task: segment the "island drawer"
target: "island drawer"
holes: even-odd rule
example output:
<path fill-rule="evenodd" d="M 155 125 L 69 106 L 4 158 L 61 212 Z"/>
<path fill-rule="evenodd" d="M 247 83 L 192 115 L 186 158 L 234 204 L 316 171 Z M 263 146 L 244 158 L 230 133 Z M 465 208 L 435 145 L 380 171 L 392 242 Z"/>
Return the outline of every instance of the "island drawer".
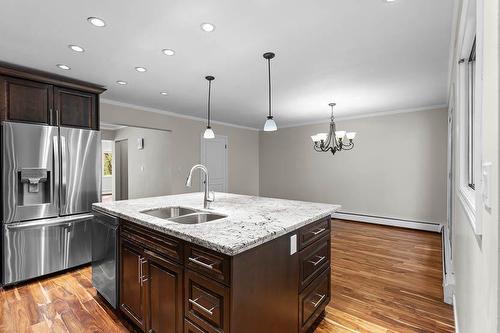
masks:
<path fill-rule="evenodd" d="M 230 284 L 230 258 L 214 251 L 188 243 L 185 247 L 185 266 L 195 271 L 228 285 Z"/>
<path fill-rule="evenodd" d="M 321 314 L 330 300 L 330 269 L 326 269 L 323 273 L 314 280 L 312 284 L 305 289 L 299 296 L 299 313 L 300 333 L 306 333 L 312 324 Z"/>
<path fill-rule="evenodd" d="M 210 332 L 205 331 L 189 321 L 190 320 L 185 319 L 184 326 L 184 333 L 208 333 Z"/>
<path fill-rule="evenodd" d="M 330 246 L 331 242 L 330 235 L 325 235 L 325 236 L 299 253 L 299 272 L 300 282 L 299 289 L 302 290 L 313 281 L 316 276 L 317 276 L 328 267 L 330 267 L 330 263 L 331 251 Z"/>
<path fill-rule="evenodd" d="M 148 248 L 177 262 L 182 263 L 183 244 L 178 240 L 148 228 L 146 228 L 134 223 L 122 220 L 120 229 L 121 236 L 128 239 L 136 242 L 140 244 L 144 247 Z"/>
<path fill-rule="evenodd" d="M 185 275 L 184 291 L 185 297 L 184 306 L 184 310 L 186 318 L 208 332 L 229 332 L 229 289 L 221 284 L 190 270 L 186 270 Z"/>
<path fill-rule="evenodd" d="M 300 229 L 299 234 L 299 249 L 301 250 L 305 248 L 324 236 L 330 233 L 330 221 L 332 217 L 328 216 L 316 222 L 315 222 Z"/>

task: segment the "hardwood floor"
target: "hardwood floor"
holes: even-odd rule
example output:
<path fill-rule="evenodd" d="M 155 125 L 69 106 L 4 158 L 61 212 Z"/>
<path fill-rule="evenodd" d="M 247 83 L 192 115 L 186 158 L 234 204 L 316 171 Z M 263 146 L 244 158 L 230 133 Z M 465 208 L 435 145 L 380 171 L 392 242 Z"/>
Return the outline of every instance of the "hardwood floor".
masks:
<path fill-rule="evenodd" d="M 440 234 L 336 220 L 332 224 L 332 300 L 327 308 L 325 318 L 313 333 L 352 332 L 453 332 L 453 309 L 442 302 L 441 276 L 442 272 Z M 91 271 L 88 267 L 0 291 L 0 332 L 128 332 L 132 328 L 125 322 L 120 320 L 104 303 L 91 285 Z"/>

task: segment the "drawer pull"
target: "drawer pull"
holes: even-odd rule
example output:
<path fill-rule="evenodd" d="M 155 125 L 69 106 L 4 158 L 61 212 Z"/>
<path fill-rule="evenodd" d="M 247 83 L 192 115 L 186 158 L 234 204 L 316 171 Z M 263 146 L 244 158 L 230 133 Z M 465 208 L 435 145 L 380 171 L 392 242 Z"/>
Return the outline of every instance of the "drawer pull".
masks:
<path fill-rule="evenodd" d="M 317 256 L 315 257 L 320 258 L 316 261 L 310 261 L 308 262 L 314 265 L 312 266 L 317 266 L 319 264 L 327 257 L 323 256 Z"/>
<path fill-rule="evenodd" d="M 313 305 L 315 309 L 322 301 L 323 301 L 326 296 L 326 293 L 325 295 L 315 294 L 321 298 L 316 302 L 311 302 Z"/>
<path fill-rule="evenodd" d="M 216 265 L 214 263 L 210 264 L 207 264 L 199 260 L 198 261 L 199 257 L 194 258 L 190 257 L 189 256 L 188 260 L 196 264 L 208 269 L 212 270 L 215 268 L 212 266 Z"/>
<path fill-rule="evenodd" d="M 326 228 L 322 228 L 320 229 L 315 231 L 311 231 L 311 233 L 315 236 L 319 235 L 320 234 L 326 230 Z"/>
<path fill-rule="evenodd" d="M 217 307 L 215 306 L 211 307 L 213 308 L 208 309 L 196 302 L 202 297 L 199 297 L 194 300 L 189 298 L 188 301 L 192 304 L 197 307 L 211 316 L 213 315 L 213 310 Z"/>

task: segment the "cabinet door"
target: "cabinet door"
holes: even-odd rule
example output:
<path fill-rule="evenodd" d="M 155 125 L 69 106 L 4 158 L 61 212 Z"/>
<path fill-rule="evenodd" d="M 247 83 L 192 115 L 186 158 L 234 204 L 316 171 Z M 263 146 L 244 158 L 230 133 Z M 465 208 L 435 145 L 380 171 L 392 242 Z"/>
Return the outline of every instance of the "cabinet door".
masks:
<path fill-rule="evenodd" d="M 182 267 L 159 257 L 155 254 L 145 249 L 145 253 L 148 260 L 148 269 L 149 273 L 148 280 L 149 318 L 148 333 L 181 333 L 183 328 L 183 304 L 182 295 L 183 271 Z"/>
<path fill-rule="evenodd" d="M 55 121 L 52 116 L 53 94 L 53 86 L 36 82 L 20 79 L 0 76 L 0 113 L 2 120 L 22 121 L 25 122 L 51 124 Z"/>
<path fill-rule="evenodd" d="M 142 250 L 134 244 L 126 240 L 122 239 L 120 243 L 121 258 L 120 269 L 120 308 L 125 315 L 144 331 L 146 326 L 146 318 L 147 314 L 146 307 L 147 302 L 145 288 L 143 288 L 145 277 L 144 267 L 148 265 L 142 254 Z"/>
<path fill-rule="evenodd" d="M 64 88 L 56 87 L 54 89 L 54 103 L 58 117 L 59 125 L 62 126 L 83 128 L 98 129 L 98 114 L 97 96 L 93 94 Z"/>

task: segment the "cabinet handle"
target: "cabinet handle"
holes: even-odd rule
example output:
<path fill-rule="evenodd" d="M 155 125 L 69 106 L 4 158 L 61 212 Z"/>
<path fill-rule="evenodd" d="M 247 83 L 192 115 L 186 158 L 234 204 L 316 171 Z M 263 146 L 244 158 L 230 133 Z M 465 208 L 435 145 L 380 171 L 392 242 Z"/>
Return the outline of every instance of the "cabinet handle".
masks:
<path fill-rule="evenodd" d="M 318 294 L 315 294 L 321 298 L 316 302 L 310 302 L 313 304 L 314 308 L 315 308 L 323 301 L 326 296 L 326 294 L 322 295 Z"/>
<path fill-rule="evenodd" d="M 208 309 L 196 302 L 202 297 L 199 297 L 194 300 L 189 298 L 188 301 L 192 304 L 197 307 L 211 316 L 213 315 L 213 310 L 217 307 L 215 306 L 211 307 L 213 308 Z"/>
<path fill-rule="evenodd" d="M 141 281 L 142 277 L 142 259 L 140 255 L 138 258 L 138 283 L 142 285 Z"/>
<path fill-rule="evenodd" d="M 320 234 L 326 230 L 326 228 L 322 228 L 316 231 L 311 231 L 311 233 L 315 236 Z"/>
<path fill-rule="evenodd" d="M 310 261 L 308 262 L 314 265 L 312 266 L 316 266 L 323 261 L 326 257 L 324 256 L 317 256 L 315 257 L 320 258 L 316 261 Z"/>
<path fill-rule="evenodd" d="M 198 257 L 194 258 L 190 257 L 187 259 L 192 262 L 205 268 L 213 270 L 214 268 L 212 267 L 216 264 L 215 263 L 209 264 L 207 264 L 198 260 L 200 258 Z"/>
<path fill-rule="evenodd" d="M 139 255 L 139 268 L 140 266 L 139 275 L 139 282 L 142 287 L 144 285 L 142 284 L 148 280 L 148 277 L 145 277 L 143 271 L 143 264 L 147 262 L 147 261 L 144 257 L 140 257 Z"/>

